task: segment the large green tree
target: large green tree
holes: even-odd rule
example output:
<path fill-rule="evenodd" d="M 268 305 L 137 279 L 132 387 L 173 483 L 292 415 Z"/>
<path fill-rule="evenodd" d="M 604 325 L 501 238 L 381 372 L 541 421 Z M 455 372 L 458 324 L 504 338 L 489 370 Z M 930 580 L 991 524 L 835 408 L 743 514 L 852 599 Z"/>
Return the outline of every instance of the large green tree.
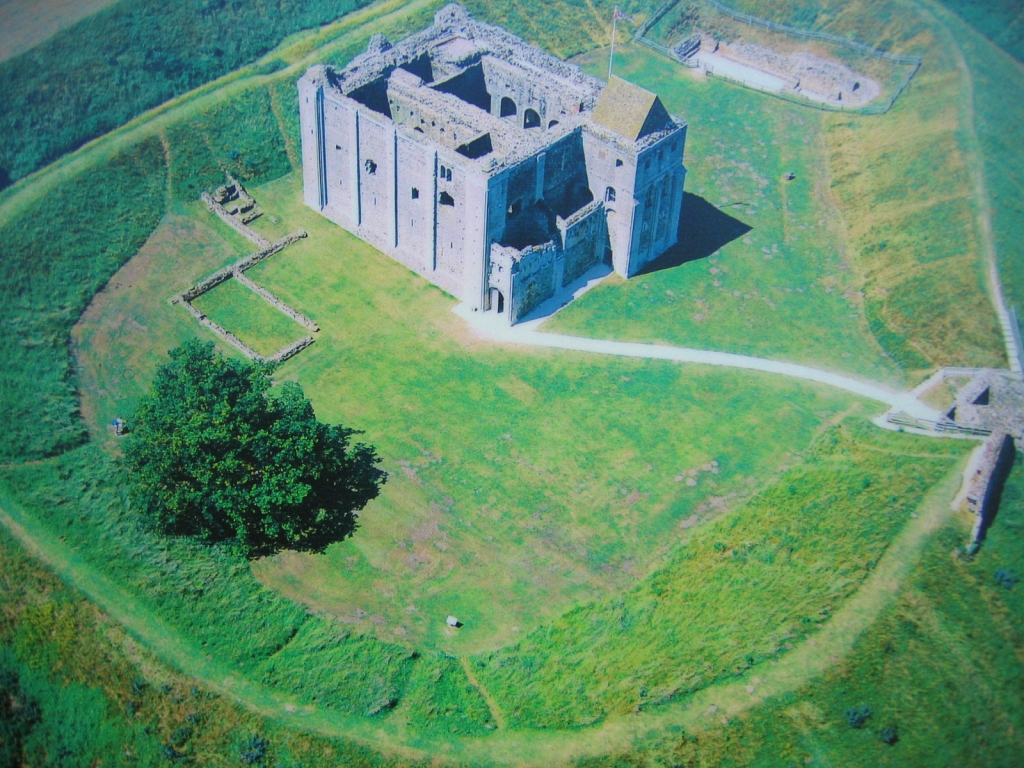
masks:
<path fill-rule="evenodd" d="M 271 390 L 273 366 L 223 358 L 210 343 L 193 340 L 170 352 L 171 362 L 159 369 L 151 392 L 142 399 L 131 422 L 124 456 L 131 473 L 133 500 L 164 534 L 194 536 L 209 542 L 229 542 L 250 557 L 272 554 L 283 549 L 318 552 L 353 533 L 358 511 L 377 495 L 386 478 L 373 447 L 349 442 L 356 430 L 320 423 L 298 384 L 287 382 Z"/>

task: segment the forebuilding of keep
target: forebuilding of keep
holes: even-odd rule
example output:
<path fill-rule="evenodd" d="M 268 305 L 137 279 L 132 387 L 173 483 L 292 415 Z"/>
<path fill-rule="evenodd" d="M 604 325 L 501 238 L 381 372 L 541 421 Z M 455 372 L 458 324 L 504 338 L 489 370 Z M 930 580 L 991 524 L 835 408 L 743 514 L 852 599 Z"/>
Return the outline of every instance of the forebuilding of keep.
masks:
<path fill-rule="evenodd" d="M 479 311 L 503 314 L 510 324 L 524 318 L 539 305 L 605 263 L 629 278 L 677 242 L 683 196 L 686 123 L 670 115 L 655 94 L 615 77 L 607 85 L 498 27 L 473 20 L 461 6 L 452 4 L 437 12 L 433 25 L 393 45 L 379 35 L 343 70 L 314 65 L 299 81 L 305 203 Z"/>

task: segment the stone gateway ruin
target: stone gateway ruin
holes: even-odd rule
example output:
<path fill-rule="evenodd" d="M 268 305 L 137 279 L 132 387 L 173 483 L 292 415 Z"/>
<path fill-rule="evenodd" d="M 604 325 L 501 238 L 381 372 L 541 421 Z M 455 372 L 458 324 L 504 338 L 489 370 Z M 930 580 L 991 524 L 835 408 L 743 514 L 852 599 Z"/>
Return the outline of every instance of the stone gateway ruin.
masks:
<path fill-rule="evenodd" d="M 304 202 L 477 310 L 505 316 L 511 325 L 603 264 L 629 278 L 676 243 L 683 196 L 686 123 L 669 114 L 656 95 L 615 77 L 607 85 L 495 26 L 473 20 L 461 6 L 452 4 L 437 12 L 433 25 L 394 45 L 376 34 L 366 50 L 341 71 L 321 65 L 310 68 L 299 82 Z"/>

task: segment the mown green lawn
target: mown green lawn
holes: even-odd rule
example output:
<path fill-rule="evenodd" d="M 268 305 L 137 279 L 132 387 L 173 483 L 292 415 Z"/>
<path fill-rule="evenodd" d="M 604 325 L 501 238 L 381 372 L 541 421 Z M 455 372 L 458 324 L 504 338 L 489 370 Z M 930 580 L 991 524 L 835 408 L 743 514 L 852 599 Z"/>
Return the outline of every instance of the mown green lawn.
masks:
<path fill-rule="evenodd" d="M 263 356 L 267 357 L 307 334 L 306 330 L 241 283 L 231 279 L 221 284 L 196 299 L 192 304 Z"/>
<path fill-rule="evenodd" d="M 901 384 L 904 374 L 873 339 L 864 316 L 860 279 L 845 250 L 839 212 L 828 191 L 827 163 L 822 134 L 823 113 L 712 80 L 702 81 L 677 64 L 645 48 L 630 45 L 616 52 L 616 73 L 658 93 L 669 109 L 689 123 L 685 162 L 688 172 L 679 245 L 659 262 L 668 267 L 627 281 L 609 280 L 565 309 L 546 325 L 549 330 L 596 337 L 653 341 L 783 359 Z M 607 50 L 585 54 L 578 62 L 599 77 L 607 64 Z M 795 172 L 795 180 L 783 181 L 786 172 Z"/>

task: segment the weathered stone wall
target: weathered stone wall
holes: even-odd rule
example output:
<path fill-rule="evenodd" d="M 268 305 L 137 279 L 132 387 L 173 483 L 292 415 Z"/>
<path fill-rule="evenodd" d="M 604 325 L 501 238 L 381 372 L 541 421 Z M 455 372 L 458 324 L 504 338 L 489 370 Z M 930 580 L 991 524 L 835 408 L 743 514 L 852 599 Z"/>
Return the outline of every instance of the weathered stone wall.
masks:
<path fill-rule="evenodd" d="M 603 201 L 593 201 L 567 220 L 558 220 L 558 228 L 561 234 L 564 264 L 561 286 L 568 285 L 603 260 L 608 244 L 606 220 Z"/>
<path fill-rule="evenodd" d="M 230 266 L 217 271 L 174 298 L 171 303 L 180 303 L 204 326 L 252 360 L 278 362 L 285 360 L 296 354 L 314 341 L 312 337 L 307 336 L 267 358 L 261 355 L 223 327 L 208 317 L 190 302 L 229 279 L 236 279 L 280 311 L 310 330 L 319 331 L 319 327 L 309 318 L 290 307 L 266 289 L 244 276 L 244 271 L 307 235 L 304 230 L 297 230 L 247 256 Z M 203 193 L 215 204 L 213 198 Z"/>
<path fill-rule="evenodd" d="M 188 301 L 181 302 L 196 319 L 203 325 L 209 329 L 229 344 L 237 349 L 250 359 L 261 361 L 265 359 L 262 356 L 220 325 L 206 316 L 206 315 Z"/>
<path fill-rule="evenodd" d="M 968 483 L 968 488 L 965 499 L 967 506 L 977 517 L 972 533 L 969 547 L 973 550 L 978 547 L 997 511 L 1003 486 L 1012 466 L 1015 455 L 1015 447 L 1012 437 L 1005 432 L 996 431 L 986 440 L 980 460 Z"/>
<path fill-rule="evenodd" d="M 241 271 L 236 269 L 232 277 L 243 285 L 251 290 L 288 317 L 310 330 L 317 332 L 320 330 L 319 326 L 308 317 L 289 306 L 264 287 L 257 284 L 244 275 Z"/>
<path fill-rule="evenodd" d="M 526 316 L 541 303 L 555 295 L 559 282 L 562 263 L 560 251 L 554 241 L 543 245 L 529 247 L 520 252 L 520 258 L 513 272 L 510 317 L 513 323 Z"/>
<path fill-rule="evenodd" d="M 270 246 L 270 242 L 262 235 L 246 225 L 237 217 L 228 212 L 224 207 L 218 203 L 207 193 L 203 192 L 200 197 L 210 210 L 233 229 L 257 245 L 261 248 L 265 248 Z"/>

